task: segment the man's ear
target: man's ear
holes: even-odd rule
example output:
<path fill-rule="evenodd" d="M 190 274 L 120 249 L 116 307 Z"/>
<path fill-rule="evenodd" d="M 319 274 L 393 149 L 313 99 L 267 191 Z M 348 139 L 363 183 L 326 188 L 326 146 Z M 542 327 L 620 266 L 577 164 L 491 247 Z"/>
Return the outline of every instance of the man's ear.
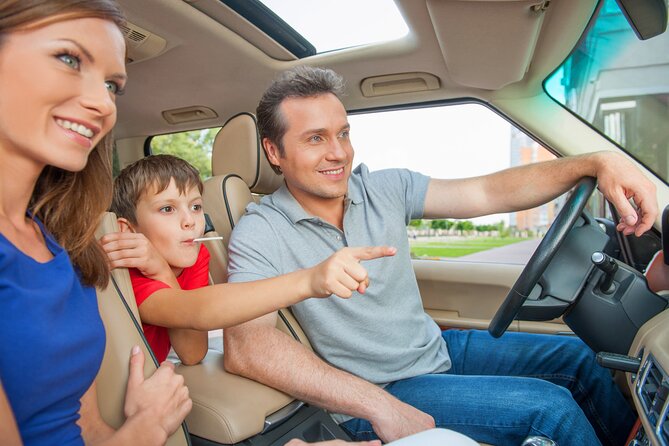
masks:
<path fill-rule="evenodd" d="M 267 138 L 263 138 L 262 143 L 268 159 L 271 164 L 277 167 L 280 167 L 279 161 L 280 155 L 279 150 L 276 144 Z"/>
<path fill-rule="evenodd" d="M 117 220 L 120 230 L 120 232 L 122 232 L 135 233 L 136 231 L 132 224 L 126 218 L 120 217 Z"/>

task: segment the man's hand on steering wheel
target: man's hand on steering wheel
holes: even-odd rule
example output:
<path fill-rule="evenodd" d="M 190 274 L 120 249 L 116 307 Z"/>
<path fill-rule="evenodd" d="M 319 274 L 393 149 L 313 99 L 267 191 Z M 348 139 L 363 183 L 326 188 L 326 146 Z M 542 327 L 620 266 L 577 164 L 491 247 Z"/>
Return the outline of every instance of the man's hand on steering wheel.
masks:
<path fill-rule="evenodd" d="M 597 152 L 592 155 L 597 162 L 597 167 L 596 175 L 598 183 L 598 188 L 605 198 L 613 204 L 621 217 L 617 229 L 625 235 L 634 234 L 638 237 L 650 229 L 657 218 L 658 210 L 656 199 L 656 186 L 649 180 L 629 161 L 623 156 L 614 152 Z"/>

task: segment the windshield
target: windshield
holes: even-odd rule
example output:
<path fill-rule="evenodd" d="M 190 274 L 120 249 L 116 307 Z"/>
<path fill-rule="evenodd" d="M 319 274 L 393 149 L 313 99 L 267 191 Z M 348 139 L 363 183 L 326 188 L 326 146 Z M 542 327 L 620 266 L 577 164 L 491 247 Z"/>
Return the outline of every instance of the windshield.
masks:
<path fill-rule="evenodd" d="M 583 39 L 561 66 L 543 84 L 549 95 L 616 143 L 667 183 L 669 175 L 669 54 L 669 32 L 645 41 L 639 40 L 614 0 L 605 0 L 592 24 Z"/>

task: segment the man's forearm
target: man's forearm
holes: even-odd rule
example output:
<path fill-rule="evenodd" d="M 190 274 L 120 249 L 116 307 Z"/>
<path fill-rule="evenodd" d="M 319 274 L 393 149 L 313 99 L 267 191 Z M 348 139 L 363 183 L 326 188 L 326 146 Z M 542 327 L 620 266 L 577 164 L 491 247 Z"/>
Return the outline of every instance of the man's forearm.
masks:
<path fill-rule="evenodd" d="M 496 209 L 494 213 L 517 211 L 535 207 L 545 203 L 559 196 L 567 191 L 580 179 L 587 176 L 596 177 L 601 163 L 599 154 L 588 154 L 579 156 L 562 158 L 556 160 L 530 164 L 507 169 L 490 175 L 486 177 L 486 192 L 493 206 L 498 202 L 501 209 Z"/>
<path fill-rule="evenodd" d="M 373 408 L 386 407 L 396 399 L 377 386 L 327 364 L 305 347 L 275 328 L 267 325 L 253 325 L 229 328 L 225 333 L 225 366 L 228 371 L 245 376 L 285 392 L 301 400 L 337 413 L 343 413 L 356 417 L 371 419 Z"/>
<path fill-rule="evenodd" d="M 587 176 L 596 176 L 602 165 L 601 154 L 589 154 L 581 156 L 565 158 L 510 168 L 484 176 L 452 180 L 430 180 L 424 208 L 424 218 L 469 218 L 498 213 L 512 212 L 532 208 L 547 202 L 567 191 L 581 178 Z"/>

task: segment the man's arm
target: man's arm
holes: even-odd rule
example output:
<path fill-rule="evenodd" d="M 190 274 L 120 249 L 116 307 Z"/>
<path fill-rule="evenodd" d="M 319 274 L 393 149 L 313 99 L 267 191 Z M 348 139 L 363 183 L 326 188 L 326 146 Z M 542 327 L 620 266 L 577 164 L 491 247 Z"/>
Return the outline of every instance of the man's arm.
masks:
<path fill-rule="evenodd" d="M 434 427 L 434 418 L 398 400 L 377 386 L 348 373 L 330 366 L 301 344 L 275 328 L 277 315 L 273 313 L 244 324 L 226 329 L 224 338 L 225 346 L 224 366 L 227 371 L 247 377 L 283 391 L 301 400 L 336 413 L 343 413 L 370 421 L 374 430 L 384 442 L 390 441 Z"/>
<path fill-rule="evenodd" d="M 589 154 L 515 167 L 484 176 L 451 180 L 432 179 L 429 184 L 424 207 L 424 218 L 468 218 L 497 213 L 511 212 L 531 208 L 545 203 L 567 191 L 580 179 L 586 176 L 597 177 L 599 190 L 617 209 L 622 219 L 617 228 L 627 235 L 634 233 L 639 236 L 652 227 L 658 213 L 656 200 L 655 187 L 634 165 L 621 155 L 611 152 L 597 152 Z M 636 209 L 628 202 L 633 199 Z"/>

